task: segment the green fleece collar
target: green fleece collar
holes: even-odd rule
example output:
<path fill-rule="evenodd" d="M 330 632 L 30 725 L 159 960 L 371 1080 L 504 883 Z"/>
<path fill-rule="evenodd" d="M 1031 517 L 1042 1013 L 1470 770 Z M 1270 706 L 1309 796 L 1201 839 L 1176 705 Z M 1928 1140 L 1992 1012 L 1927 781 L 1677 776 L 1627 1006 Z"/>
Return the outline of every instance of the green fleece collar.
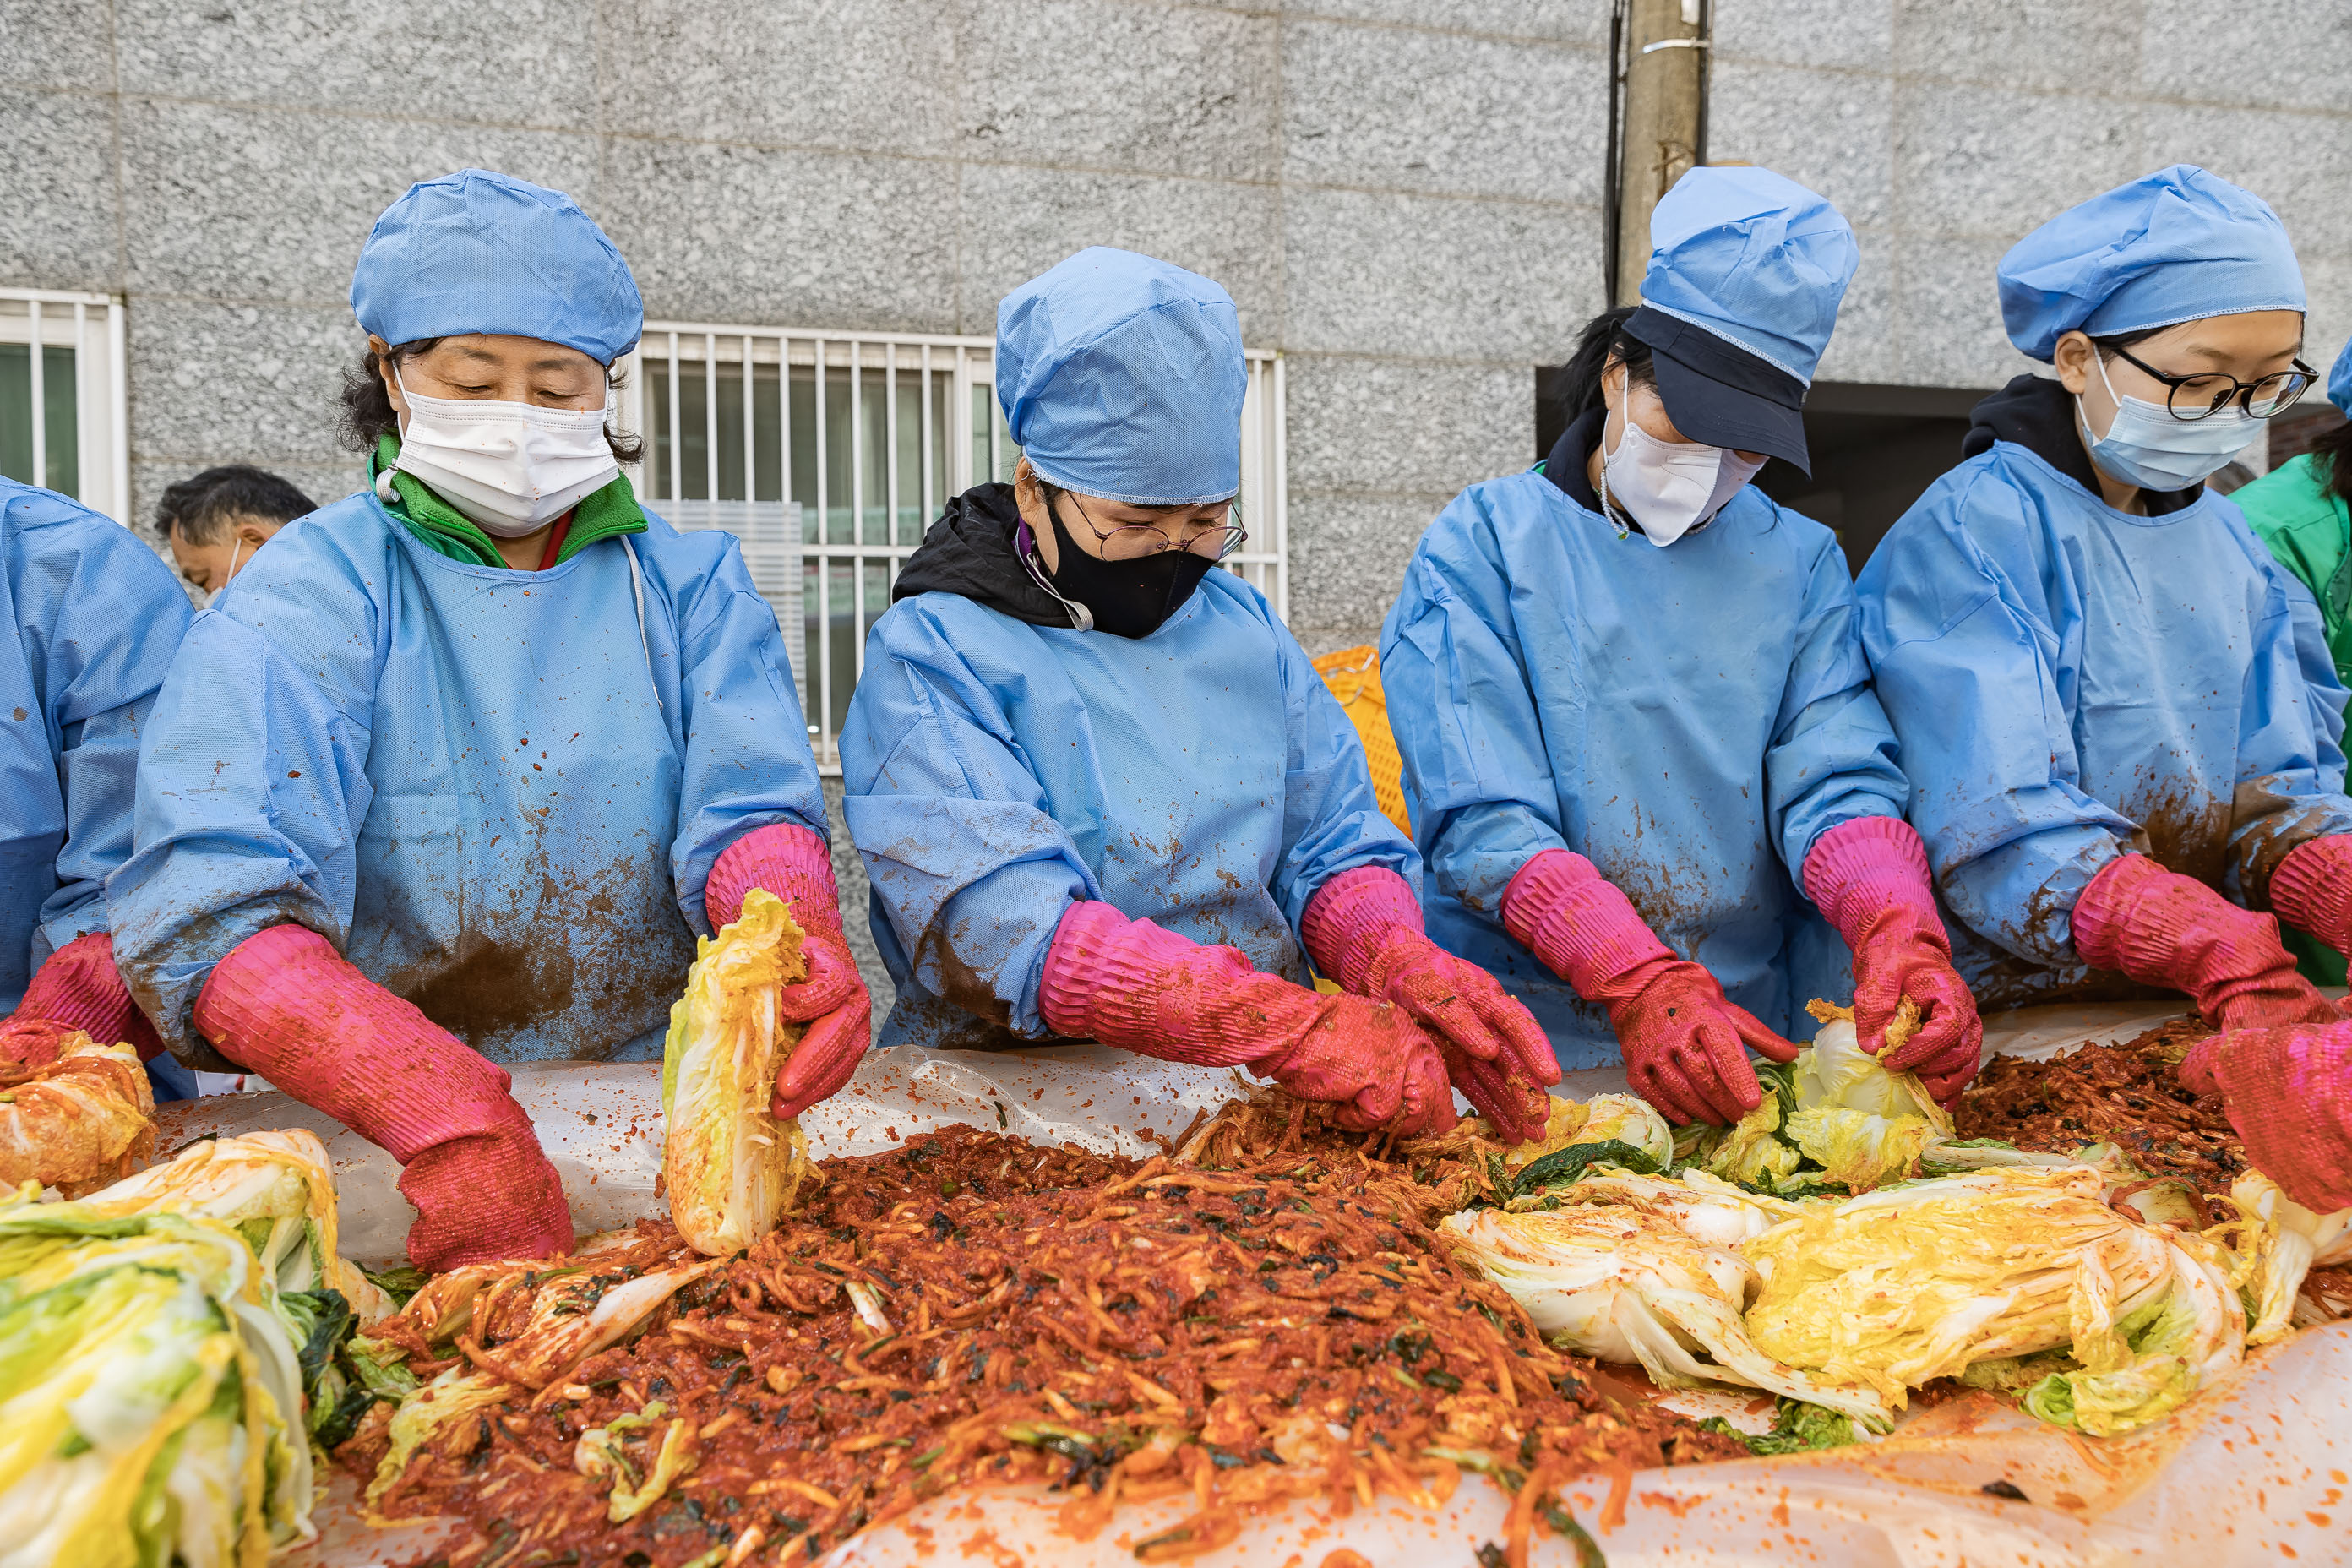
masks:
<path fill-rule="evenodd" d="M 372 489 L 379 474 L 387 470 L 399 500 L 385 507 L 424 544 L 447 558 L 495 569 L 509 569 L 490 536 L 414 476 L 393 468 L 401 448 L 396 435 L 382 436 L 367 468 Z M 618 475 L 612 482 L 581 500 L 573 510 L 571 526 L 555 564 L 561 565 L 591 545 L 612 537 L 646 531 L 647 524 L 625 475 Z"/>

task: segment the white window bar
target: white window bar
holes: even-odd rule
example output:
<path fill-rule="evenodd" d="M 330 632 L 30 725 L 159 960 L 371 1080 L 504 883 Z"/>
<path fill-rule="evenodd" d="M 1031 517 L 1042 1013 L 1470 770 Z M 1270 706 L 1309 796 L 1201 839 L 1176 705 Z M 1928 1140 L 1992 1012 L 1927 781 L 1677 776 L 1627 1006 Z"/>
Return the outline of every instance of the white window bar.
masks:
<path fill-rule="evenodd" d="M 58 490 L 120 521 L 130 521 L 130 503 L 124 305 L 119 298 L 97 293 L 0 288 L 0 472 L 22 482 Z"/>
<path fill-rule="evenodd" d="M 646 454 L 630 476 L 651 508 L 681 529 L 720 529 L 738 536 L 756 586 L 778 614 L 812 745 L 824 772 L 838 773 L 837 734 L 863 661 L 865 636 L 886 607 L 896 576 L 948 498 L 990 478 L 1009 481 L 1019 455 L 994 404 L 991 338 L 824 331 L 688 322 L 653 322 L 632 361 L 617 413 L 624 429 L 646 439 Z M 1238 510 L 1250 539 L 1226 563 L 1287 616 L 1283 364 L 1276 353 L 1251 352 L 1243 419 L 1243 486 Z"/>

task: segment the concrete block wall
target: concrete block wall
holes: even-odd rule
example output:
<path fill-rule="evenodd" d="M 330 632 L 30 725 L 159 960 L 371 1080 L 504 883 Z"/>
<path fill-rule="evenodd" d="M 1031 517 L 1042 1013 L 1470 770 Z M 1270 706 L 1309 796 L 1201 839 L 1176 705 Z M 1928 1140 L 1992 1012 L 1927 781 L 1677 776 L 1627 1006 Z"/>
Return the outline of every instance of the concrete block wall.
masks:
<path fill-rule="evenodd" d="M 657 314 L 801 326 L 985 331 L 1004 289 L 1087 242 L 1143 247 L 1217 277 L 1237 298 L 1251 341 L 1287 354 L 1294 625 L 1315 651 L 1373 636 L 1418 529 L 1461 486 L 1528 460 L 1532 364 L 1557 360 L 1600 300 L 1605 0 L 1319 0 L 1222 6 L 1144 0 L 507 0 L 372 5 L 354 0 L 0 0 L 0 142 L 16 154 L 0 220 L 0 283 L 122 289 L 130 296 L 134 495 L 143 512 L 163 485 L 203 464 L 238 458 L 273 465 L 324 500 L 352 487 L 352 462 L 333 442 L 334 390 L 359 342 L 343 300 L 352 260 L 373 216 L 412 179 L 479 162 L 570 190 L 615 234 Z M 2332 354 L 2352 321 L 2352 0 L 1716 0 L 1712 153 L 1773 165 L 1831 194 L 1860 230 L 1864 262 L 1822 374 L 1843 380 L 1991 385 L 2022 366 L 2000 336 L 1990 274 L 2007 244 L 2063 205 L 2174 158 L 2198 161 L 2268 195 L 2295 231 L 2314 291 L 2314 353 Z"/>
<path fill-rule="evenodd" d="M 1709 155 L 1769 164 L 1832 196 L 1857 226 L 1864 261 L 1820 374 L 1834 380 L 1991 387 L 2031 367 L 2001 334 L 1993 268 L 2009 246 L 2056 212 L 2124 181 L 2178 161 L 2199 164 L 2257 192 L 2279 212 L 2295 240 L 2311 298 L 2306 358 L 2324 371 L 2352 331 L 2352 207 L 2341 198 L 2352 175 L 2352 5 L 2343 0 L 2254 0 L 2223 6 L 2165 0 L 1718 0 Z"/>

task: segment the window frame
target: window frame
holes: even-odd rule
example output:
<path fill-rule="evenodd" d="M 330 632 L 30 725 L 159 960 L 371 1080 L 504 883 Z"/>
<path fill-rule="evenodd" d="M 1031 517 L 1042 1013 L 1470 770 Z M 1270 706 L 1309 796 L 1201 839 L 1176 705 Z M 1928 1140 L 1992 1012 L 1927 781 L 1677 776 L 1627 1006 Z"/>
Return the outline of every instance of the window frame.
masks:
<path fill-rule="evenodd" d="M 74 500 L 128 526 L 131 522 L 128 425 L 126 307 L 122 296 L 94 292 L 0 287 L 0 344 L 40 349 L 69 348 L 74 352 L 76 382 L 76 451 L 79 483 Z M 29 355 L 34 475 L 25 481 L 53 489 L 47 471 L 45 354 L 37 351 Z"/>

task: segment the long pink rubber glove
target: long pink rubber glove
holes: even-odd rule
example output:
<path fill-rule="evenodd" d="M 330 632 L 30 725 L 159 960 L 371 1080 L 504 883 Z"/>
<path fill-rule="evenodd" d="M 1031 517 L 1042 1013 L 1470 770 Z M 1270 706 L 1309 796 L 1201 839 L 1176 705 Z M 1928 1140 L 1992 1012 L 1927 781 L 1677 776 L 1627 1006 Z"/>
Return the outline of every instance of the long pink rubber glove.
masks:
<path fill-rule="evenodd" d="M 1584 856 L 1552 848 L 1531 858 L 1507 886 L 1502 901 L 1505 929 L 1585 998 L 1607 1007 L 1633 1090 L 1675 1122 L 1734 1121 L 1761 1103 L 1761 1090 L 1745 1051 L 1750 1047 L 1777 1061 L 1793 1060 L 1800 1048 L 1727 1000 L 1716 978 L 1700 964 L 1676 959 L 1650 930 L 1629 901 Z"/>
<path fill-rule="evenodd" d="M 1457 1121 L 1443 1061 L 1434 1047 L 1406 1013 L 1358 996 L 1326 994 L 1258 972 L 1237 948 L 1197 943 L 1147 921 L 1130 921 L 1107 901 L 1079 900 L 1065 912 L 1049 949 L 1042 979 L 1042 1012 L 1055 1032 L 1190 1065 L 1246 1066 L 1300 1098 L 1337 1106 L 1334 1121 L 1358 1131 L 1387 1126 L 1401 1133 L 1448 1131 Z"/>
<path fill-rule="evenodd" d="M 54 952 L 32 978 L 14 1014 L 0 1025 L 0 1058 L 22 1065 L 40 1065 L 57 1058 L 60 1040 L 76 1031 L 85 1032 L 100 1044 L 130 1044 L 144 1062 L 163 1051 L 161 1039 L 131 999 L 116 969 L 108 933 L 88 933 L 73 940 Z"/>
<path fill-rule="evenodd" d="M 2196 1092 L 2219 1096 L 2255 1168 L 2273 1180 L 2300 1205 L 2323 1214 L 2352 1205 L 2352 1021 L 2234 1030 L 2210 1037 L 2193 1047 L 2180 1068 L 2181 1081 Z"/>
<path fill-rule="evenodd" d="M 1513 1142 L 1539 1138 L 1549 1120 L 1549 1086 L 1561 1076 L 1547 1037 L 1531 1015 L 1484 970 L 1444 951 L 1426 936 L 1422 910 L 1406 879 L 1384 867 L 1359 867 L 1329 879 L 1309 899 L 1301 920 L 1301 939 L 1317 969 L 1352 994 L 1388 1001 L 1412 1016 L 1437 1045 L 1452 1082 Z"/>
<path fill-rule="evenodd" d="M 2123 855 L 2095 876 L 2077 900 L 2072 917 L 2076 949 L 2087 964 L 2118 972 L 2137 982 L 2188 992 L 2200 1014 L 2223 1030 L 2277 1027 L 2303 1023 L 2333 1022 L 2344 1016 L 2295 971 L 2295 960 L 2283 948 L 2275 919 L 2242 909 L 2197 879 L 2167 870 L 2149 856 Z M 2291 852 L 2278 875 L 2294 859 Z"/>
<path fill-rule="evenodd" d="M 2269 886 L 2272 907 L 2281 920 L 2316 937 L 2340 953 L 2352 947 L 2352 836 L 2338 835 L 2309 839 L 2291 851 L 2280 864 Z"/>
<path fill-rule="evenodd" d="M 778 1013 L 784 1021 L 811 1026 L 780 1073 L 771 1104 L 773 1115 L 791 1118 L 841 1089 L 871 1044 L 871 996 L 846 946 L 829 848 L 823 838 L 807 828 L 774 823 L 741 836 L 717 858 L 706 885 L 706 912 L 714 931 L 739 919 L 745 893 L 757 887 L 786 900 L 804 935 L 803 952 L 810 969 L 806 981 L 782 989 Z"/>
<path fill-rule="evenodd" d="M 1886 1029 L 1906 995 L 1921 1008 L 1920 1030 L 1884 1061 L 1890 1070 L 1916 1072 L 1937 1100 L 1950 1104 L 1979 1070 L 1983 1031 L 1972 995 L 1952 964 L 1949 940 L 1935 902 L 1924 845 L 1911 826 L 1896 818 L 1872 815 L 1841 823 L 1819 835 L 1804 861 L 1803 889 L 1851 949 L 1855 982 L 1853 1004 L 1859 1045 L 1873 1056 L 1884 1052 Z"/>
<path fill-rule="evenodd" d="M 269 928 L 243 942 L 217 964 L 195 1003 L 194 1026 L 226 1057 L 387 1150 L 404 1166 L 399 1187 L 420 1213 L 408 1236 L 408 1256 L 418 1268 L 437 1272 L 472 1262 L 547 1256 L 570 1250 L 574 1236 L 560 1178 L 538 1142 L 530 1121 L 509 1093 L 510 1076 L 362 974 L 313 931 L 289 924 Z"/>

